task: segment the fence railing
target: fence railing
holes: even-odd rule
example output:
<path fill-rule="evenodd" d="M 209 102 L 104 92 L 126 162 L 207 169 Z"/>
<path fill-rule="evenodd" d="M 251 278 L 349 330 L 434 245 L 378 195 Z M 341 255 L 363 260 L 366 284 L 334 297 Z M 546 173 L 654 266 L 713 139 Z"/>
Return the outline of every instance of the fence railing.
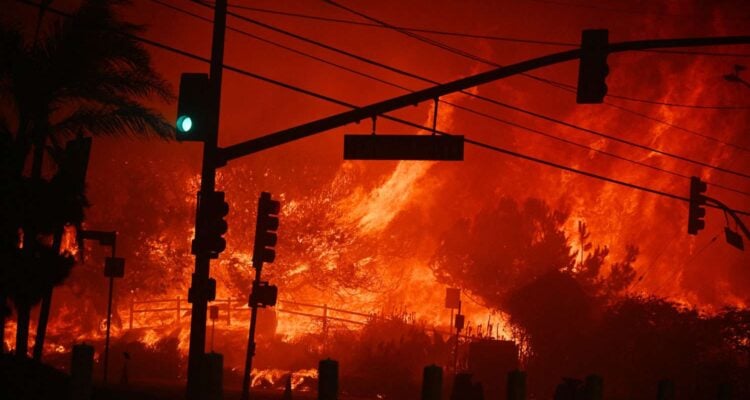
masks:
<path fill-rule="evenodd" d="M 324 332 L 328 329 L 330 320 L 353 325 L 365 325 L 370 319 L 378 317 L 376 315 L 330 307 L 326 304 L 321 305 L 284 300 L 279 300 L 278 305 L 275 309 L 276 312 L 283 313 L 321 320 Z M 175 313 L 174 321 L 178 324 L 182 324 L 183 313 L 187 314 L 191 311 L 190 304 L 182 304 L 187 301 L 180 297 L 174 298 L 146 300 L 137 301 L 132 297 L 129 307 L 128 329 L 133 329 L 137 314 L 162 313 L 166 312 Z M 227 298 L 229 299 L 216 299 L 210 304 L 219 306 L 219 320 L 226 319 L 226 325 L 230 326 L 232 322 L 232 316 L 238 313 L 249 312 L 249 308 L 243 300 Z"/>
<path fill-rule="evenodd" d="M 373 313 L 366 313 L 331 307 L 326 304 L 315 304 L 286 300 L 279 300 L 274 310 L 279 313 L 294 315 L 320 320 L 322 333 L 327 334 L 331 326 L 331 322 L 338 322 L 345 325 L 352 325 L 363 326 L 374 319 L 389 320 L 399 319 L 408 323 L 416 323 L 416 318 L 414 314 L 402 313 L 398 316 L 385 316 Z M 181 324 L 184 316 L 188 315 L 191 311 L 191 306 L 183 297 L 137 301 L 132 297 L 129 307 L 129 320 L 128 325 L 129 329 L 133 329 L 136 314 L 141 314 L 171 312 L 175 313 L 175 323 Z M 219 320 L 226 320 L 226 326 L 231 326 L 233 315 L 247 313 L 248 319 L 250 309 L 244 299 L 215 299 L 210 305 L 219 305 Z M 468 330 L 461 334 L 461 338 L 469 339 L 483 336 Z M 428 330 L 445 335 L 455 335 L 455 331 L 451 332 L 444 331 L 435 327 L 423 327 Z M 143 305 L 156 305 L 152 307 L 143 308 Z M 487 326 L 491 329 L 491 324 Z"/>

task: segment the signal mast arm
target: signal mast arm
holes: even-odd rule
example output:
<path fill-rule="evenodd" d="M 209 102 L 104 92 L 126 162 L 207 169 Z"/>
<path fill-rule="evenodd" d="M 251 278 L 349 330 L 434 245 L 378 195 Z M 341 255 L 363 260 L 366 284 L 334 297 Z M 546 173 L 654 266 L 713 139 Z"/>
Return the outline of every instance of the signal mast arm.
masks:
<path fill-rule="evenodd" d="M 223 166 L 229 161 L 260 151 L 373 117 L 422 102 L 431 100 L 476 86 L 543 67 L 580 58 L 583 53 L 582 48 L 548 55 L 495 69 L 453 81 L 358 108 L 311 122 L 232 145 L 218 150 L 217 164 Z M 607 53 L 663 48 L 750 44 L 750 36 L 728 36 L 721 37 L 666 39 L 632 41 L 609 44 L 606 48 Z"/>

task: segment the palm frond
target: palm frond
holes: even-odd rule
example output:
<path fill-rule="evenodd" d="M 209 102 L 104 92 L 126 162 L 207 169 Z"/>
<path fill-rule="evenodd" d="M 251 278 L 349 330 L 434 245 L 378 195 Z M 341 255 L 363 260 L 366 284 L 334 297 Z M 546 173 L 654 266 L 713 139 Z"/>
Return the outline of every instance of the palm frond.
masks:
<path fill-rule="evenodd" d="M 171 90 L 164 80 L 153 70 L 150 55 L 140 43 L 128 35 L 140 32 L 143 27 L 120 20 L 113 10 L 113 5 L 127 3 L 121 1 L 86 0 L 73 17 L 58 23 L 42 46 L 43 52 L 48 56 L 52 80 L 50 89 L 56 93 L 79 88 L 85 89 L 92 86 L 109 83 L 115 87 L 123 87 L 127 90 L 133 90 L 133 94 L 140 96 L 155 94 L 167 100 L 172 98 Z M 132 80 L 131 84 L 127 85 L 121 80 L 121 75 Z"/>
<path fill-rule="evenodd" d="M 61 135 L 72 136 L 80 133 L 96 135 L 117 136 L 153 136 L 165 139 L 173 139 L 175 135 L 175 128 L 165 120 L 159 112 L 134 102 L 127 101 L 113 107 L 105 107 L 83 106 L 59 123 L 51 127 L 52 131 Z"/>
<path fill-rule="evenodd" d="M 110 68 L 98 72 L 94 78 L 70 83 L 60 90 L 55 96 L 54 104 L 58 105 L 74 100 L 82 100 L 97 101 L 96 97 L 107 96 L 120 96 L 125 95 L 130 97 L 147 98 L 154 96 L 166 101 L 173 101 L 175 97 L 169 84 L 157 75 L 131 70 L 119 70 Z"/>

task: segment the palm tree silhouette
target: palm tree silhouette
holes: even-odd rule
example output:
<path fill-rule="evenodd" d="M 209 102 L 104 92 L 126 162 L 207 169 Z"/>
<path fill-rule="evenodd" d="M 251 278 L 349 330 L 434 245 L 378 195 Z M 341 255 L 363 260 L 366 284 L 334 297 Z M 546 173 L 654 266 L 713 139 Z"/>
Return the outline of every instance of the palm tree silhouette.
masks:
<path fill-rule="evenodd" d="M 40 26 L 48 0 L 40 6 L 39 21 L 33 40 L 29 43 L 18 26 L 0 26 L 0 193 L 0 263 L 0 320 L 4 333 L 5 319 L 9 311 L 7 301 L 11 300 L 17 314 L 16 355 L 26 357 L 30 308 L 44 298 L 35 347 L 40 357 L 46 324 L 45 307 L 48 313 L 52 286 L 64 281 L 73 264 L 72 257 L 59 251 L 63 228 L 68 224 L 79 225 L 83 218 L 83 208 L 86 204 L 83 184 L 76 185 L 66 170 L 63 143 L 66 138 L 88 135 L 126 135 L 159 137 L 165 139 L 174 138 L 174 129 L 159 112 L 143 104 L 142 100 L 154 97 L 167 101 L 174 100 L 171 88 L 152 67 L 149 53 L 133 37 L 142 27 L 120 20 L 112 6 L 128 2 L 117 0 L 85 0 L 74 14 L 56 21 L 44 30 Z M 43 170 L 58 172 L 51 181 L 43 180 Z M 54 165 L 44 168 L 44 154 L 50 155 Z M 26 173 L 30 163 L 30 176 Z"/>

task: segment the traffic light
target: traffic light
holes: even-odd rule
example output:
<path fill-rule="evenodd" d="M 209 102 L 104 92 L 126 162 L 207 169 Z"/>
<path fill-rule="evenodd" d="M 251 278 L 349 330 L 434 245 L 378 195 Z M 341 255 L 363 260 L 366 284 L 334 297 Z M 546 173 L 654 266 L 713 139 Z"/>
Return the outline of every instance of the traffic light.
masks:
<path fill-rule="evenodd" d="M 206 253 L 212 258 L 218 258 L 218 255 L 226 249 L 226 241 L 223 236 L 228 231 L 228 225 L 224 218 L 229 213 L 229 205 L 225 200 L 225 196 L 224 192 L 209 192 L 201 195 L 199 209 L 199 222 L 197 228 L 196 238 L 193 242 L 193 254 L 202 254 Z"/>
<path fill-rule="evenodd" d="M 209 278 L 205 281 L 197 280 L 193 279 L 194 286 L 190 287 L 188 291 L 188 302 L 193 303 L 200 300 L 205 301 L 211 301 L 215 300 L 216 294 L 216 282 L 214 278 Z M 198 282 L 204 282 L 204 285 L 199 285 Z M 196 276 L 193 274 L 193 278 Z"/>
<path fill-rule="evenodd" d="M 177 131 L 176 139 L 179 141 L 204 141 L 208 130 L 214 118 L 215 108 L 211 88 L 211 83 L 207 74 L 201 73 L 183 73 L 181 76 L 179 92 L 176 127 Z"/>
<path fill-rule="evenodd" d="M 277 236 L 276 232 L 279 225 L 279 220 L 278 215 L 280 211 L 280 202 L 271 199 L 271 194 L 267 192 L 262 192 L 259 199 L 258 208 L 253 256 L 253 265 L 256 269 L 262 267 L 262 263 L 272 263 L 275 258 L 275 252 L 274 247 L 277 242 Z"/>
<path fill-rule="evenodd" d="M 609 68 L 607 63 L 608 49 L 608 30 L 604 29 L 592 29 L 582 31 L 581 56 L 579 66 L 579 70 L 577 94 L 577 104 L 595 104 L 602 103 L 607 91 L 606 78 L 609 72 Z"/>
<path fill-rule="evenodd" d="M 277 301 L 278 289 L 275 285 L 271 285 L 266 281 L 261 281 L 254 285 L 250 297 L 249 304 L 250 308 L 254 306 L 259 307 L 271 307 L 275 306 Z"/>
<path fill-rule="evenodd" d="M 708 198 L 703 194 L 707 189 L 707 185 L 698 178 L 699 177 L 691 177 L 688 222 L 688 234 L 695 235 L 701 230 L 705 228 L 705 222 L 703 219 L 706 214 L 705 205 Z"/>

